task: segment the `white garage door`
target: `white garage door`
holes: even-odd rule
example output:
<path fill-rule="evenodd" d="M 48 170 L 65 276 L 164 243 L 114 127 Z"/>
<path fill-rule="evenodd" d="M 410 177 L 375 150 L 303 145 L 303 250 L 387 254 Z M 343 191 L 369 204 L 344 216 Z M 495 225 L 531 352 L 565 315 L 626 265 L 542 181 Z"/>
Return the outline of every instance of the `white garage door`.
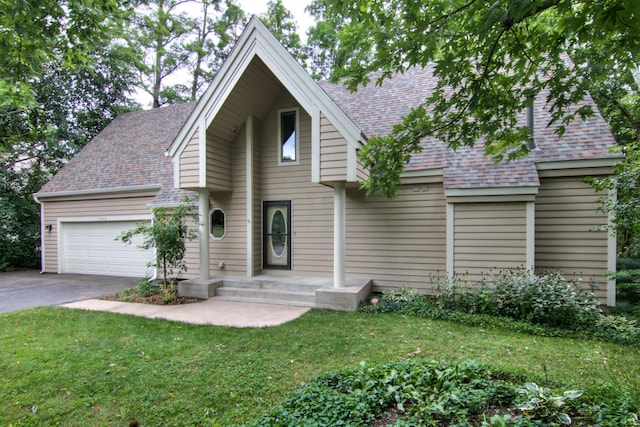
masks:
<path fill-rule="evenodd" d="M 63 223 L 61 227 L 62 237 L 60 244 L 62 273 L 76 273 L 106 275 L 134 277 L 144 277 L 152 274 L 152 268 L 146 265 L 153 261 L 153 250 L 145 251 L 137 247 L 144 239 L 140 236 L 135 236 L 132 243 L 128 245 L 114 240 L 123 231 L 133 229 L 137 221 L 111 221 L 109 222 L 71 222 Z"/>

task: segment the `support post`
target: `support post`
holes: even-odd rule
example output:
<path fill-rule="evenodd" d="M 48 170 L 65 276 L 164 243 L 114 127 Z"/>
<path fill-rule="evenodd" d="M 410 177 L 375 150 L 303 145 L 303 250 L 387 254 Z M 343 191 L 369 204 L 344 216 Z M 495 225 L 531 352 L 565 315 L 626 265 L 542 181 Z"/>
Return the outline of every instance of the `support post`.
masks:
<path fill-rule="evenodd" d="M 249 278 L 253 277 L 254 260 L 253 231 L 254 196 L 253 191 L 253 179 L 254 175 L 253 168 L 253 160 L 254 122 L 253 116 L 247 116 L 245 126 L 246 134 L 245 138 L 246 150 L 246 162 L 245 166 L 246 174 L 246 248 L 247 252 L 246 257 L 246 276 Z"/>
<path fill-rule="evenodd" d="M 531 201 L 526 202 L 526 270 L 532 273 L 535 271 L 535 202 Z"/>
<path fill-rule="evenodd" d="M 205 188 L 198 189 L 199 201 L 199 216 L 199 270 L 200 280 L 209 280 L 210 276 L 209 241 L 209 191 Z"/>
<path fill-rule="evenodd" d="M 346 199 L 345 182 L 336 182 L 334 185 L 334 288 L 341 288 L 345 286 L 346 279 L 345 266 L 345 238 L 346 228 L 345 223 Z"/>
<path fill-rule="evenodd" d="M 455 230 L 454 226 L 455 218 L 455 205 L 452 203 L 447 203 L 446 208 L 446 275 L 448 280 L 452 281 L 455 276 L 455 264 L 454 260 L 455 254 L 454 248 L 455 240 Z"/>

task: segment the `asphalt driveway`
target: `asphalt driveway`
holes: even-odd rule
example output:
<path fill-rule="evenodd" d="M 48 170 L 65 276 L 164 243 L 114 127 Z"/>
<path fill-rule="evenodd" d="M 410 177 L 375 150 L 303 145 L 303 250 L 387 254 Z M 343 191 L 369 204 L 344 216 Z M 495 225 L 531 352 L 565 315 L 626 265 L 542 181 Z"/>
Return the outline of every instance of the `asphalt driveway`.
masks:
<path fill-rule="evenodd" d="M 133 287 L 138 283 L 140 279 L 134 278 L 72 274 L 42 274 L 38 271 L 31 270 L 12 272 L 0 272 L 0 312 L 7 312 L 45 305 L 59 305 L 98 297 Z"/>

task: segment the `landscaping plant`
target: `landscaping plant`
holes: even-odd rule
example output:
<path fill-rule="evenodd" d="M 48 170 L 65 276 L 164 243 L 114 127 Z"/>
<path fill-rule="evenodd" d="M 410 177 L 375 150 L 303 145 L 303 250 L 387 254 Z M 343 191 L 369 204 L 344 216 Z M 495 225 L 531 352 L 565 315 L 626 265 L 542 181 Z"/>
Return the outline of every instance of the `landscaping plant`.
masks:
<path fill-rule="evenodd" d="M 558 274 L 535 275 L 529 272 L 510 272 L 496 275 L 482 282 L 474 288 L 463 287 L 454 282 L 434 285 L 440 291 L 435 295 L 418 295 L 415 290 L 401 288 L 388 291 L 371 300 L 376 303 L 360 307 L 362 312 L 399 313 L 441 320 L 450 320 L 477 326 L 497 326 L 537 335 L 594 337 L 610 341 L 640 346 L 640 328 L 635 320 L 631 320 L 623 316 L 607 314 L 601 311 L 593 294 Z"/>
<path fill-rule="evenodd" d="M 198 215 L 193 210 L 187 199 L 182 204 L 172 209 L 171 215 L 165 207 L 153 208 L 153 222 L 140 223 L 132 230 L 125 231 L 115 239 L 127 244 L 131 244 L 133 236 L 141 235 L 145 238 L 139 248 L 146 249 L 156 248 L 156 259 L 152 266 L 161 268 L 163 276 L 163 287 L 168 290 L 170 285 L 168 279 L 168 274 L 173 274 L 174 268 L 181 272 L 188 270 L 184 260 L 187 240 L 194 240 L 197 236 L 197 232 L 188 226 L 188 221 L 191 217 L 194 222 L 198 224 Z"/>
<path fill-rule="evenodd" d="M 461 426 L 559 426 L 564 425 L 587 426 L 602 426 L 637 425 L 637 407 L 629 406 L 624 392 L 620 393 L 620 399 L 600 400 L 596 392 L 589 391 L 589 399 L 581 399 L 584 391 L 542 387 L 532 382 L 524 382 L 521 376 L 502 371 L 494 371 L 470 361 L 455 363 L 431 360 L 411 360 L 371 366 L 366 363 L 319 375 L 290 393 L 282 402 L 249 426 L 258 427 L 311 425 L 318 426 L 411 426 L 416 427 Z"/>

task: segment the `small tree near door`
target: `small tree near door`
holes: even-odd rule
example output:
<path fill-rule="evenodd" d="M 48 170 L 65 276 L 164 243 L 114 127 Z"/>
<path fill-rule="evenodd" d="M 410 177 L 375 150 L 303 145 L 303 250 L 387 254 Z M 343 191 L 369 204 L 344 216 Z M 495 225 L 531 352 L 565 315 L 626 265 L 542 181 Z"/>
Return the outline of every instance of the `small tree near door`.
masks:
<path fill-rule="evenodd" d="M 153 208 L 153 221 L 149 223 L 140 223 L 133 230 L 125 231 L 115 239 L 130 245 L 134 235 L 144 235 L 144 242 L 138 246 L 144 250 L 154 248 L 156 252 L 155 262 L 151 266 L 162 269 L 164 289 L 167 289 L 168 281 L 167 276 L 177 270 L 183 272 L 188 270 L 184 258 L 186 250 L 186 241 L 194 240 L 197 236 L 197 232 L 188 226 L 188 219 L 192 217 L 196 224 L 198 223 L 198 214 L 194 213 L 192 207 L 186 201 L 172 210 L 170 215 L 164 207 Z"/>

